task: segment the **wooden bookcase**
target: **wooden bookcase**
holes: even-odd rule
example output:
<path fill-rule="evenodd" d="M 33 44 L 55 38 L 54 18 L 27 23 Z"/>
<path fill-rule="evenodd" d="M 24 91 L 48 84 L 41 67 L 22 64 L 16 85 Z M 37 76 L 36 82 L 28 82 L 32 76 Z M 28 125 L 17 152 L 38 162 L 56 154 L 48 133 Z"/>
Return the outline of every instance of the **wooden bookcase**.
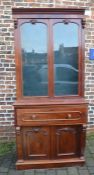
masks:
<path fill-rule="evenodd" d="M 44 8 L 34 8 L 24 9 L 18 8 L 20 9 L 13 9 L 14 24 L 15 30 L 15 53 L 16 71 L 17 93 L 17 99 L 14 105 L 15 111 L 15 122 L 17 146 L 17 151 L 18 159 L 16 163 L 17 169 L 44 168 L 49 168 L 76 165 L 81 165 L 85 162 L 84 155 L 86 136 L 87 112 L 87 103 L 84 98 L 84 28 L 85 24 L 84 17 L 84 9 Z"/>

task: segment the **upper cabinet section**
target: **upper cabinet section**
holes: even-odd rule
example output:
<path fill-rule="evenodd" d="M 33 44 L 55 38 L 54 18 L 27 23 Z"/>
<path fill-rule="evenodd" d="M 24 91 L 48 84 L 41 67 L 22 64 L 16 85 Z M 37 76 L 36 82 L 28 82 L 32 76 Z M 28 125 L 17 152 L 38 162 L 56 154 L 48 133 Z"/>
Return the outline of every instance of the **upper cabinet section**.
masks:
<path fill-rule="evenodd" d="M 35 9 L 13 9 L 14 20 L 15 32 L 15 52 L 16 66 L 17 88 L 17 98 L 23 99 L 24 98 L 34 98 L 39 97 L 44 98 L 57 98 L 61 97 L 68 98 L 71 96 L 75 98 L 84 96 L 84 72 L 83 74 L 84 66 L 84 34 L 84 9 L 59 9 L 55 8 L 51 9 Z"/>

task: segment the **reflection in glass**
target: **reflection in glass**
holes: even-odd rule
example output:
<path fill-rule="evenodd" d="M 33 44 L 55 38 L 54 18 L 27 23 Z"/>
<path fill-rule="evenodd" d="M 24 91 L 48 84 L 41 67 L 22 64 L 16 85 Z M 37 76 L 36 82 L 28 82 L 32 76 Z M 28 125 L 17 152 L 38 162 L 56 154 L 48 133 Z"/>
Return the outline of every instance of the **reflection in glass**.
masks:
<path fill-rule="evenodd" d="M 34 24 L 28 23 L 26 23 L 22 25 L 20 29 L 21 35 L 21 39 L 22 57 L 22 66 L 23 84 L 23 95 L 26 96 L 44 96 L 48 95 L 48 69 L 45 70 L 44 67 L 48 68 L 47 67 L 47 31 L 47 27 L 45 24 L 39 23 Z"/>
<path fill-rule="evenodd" d="M 56 96 L 63 95 L 74 95 L 78 94 L 78 25 L 73 23 L 66 24 L 62 23 L 58 23 L 53 26 L 54 38 L 54 92 Z"/>

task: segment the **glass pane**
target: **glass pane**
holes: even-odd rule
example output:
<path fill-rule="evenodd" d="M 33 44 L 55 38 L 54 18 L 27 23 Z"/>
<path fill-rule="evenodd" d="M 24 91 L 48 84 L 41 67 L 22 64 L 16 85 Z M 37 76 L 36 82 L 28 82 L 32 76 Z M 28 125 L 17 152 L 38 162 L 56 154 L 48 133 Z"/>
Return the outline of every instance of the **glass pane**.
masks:
<path fill-rule="evenodd" d="M 48 94 L 48 68 L 47 47 L 47 27 L 45 24 L 41 23 L 32 24 L 30 23 L 26 23 L 22 25 L 20 29 L 21 35 L 21 39 L 22 57 L 22 66 L 23 84 L 23 95 L 26 96 L 47 96 Z"/>
<path fill-rule="evenodd" d="M 56 96 L 63 95 L 74 95 L 78 94 L 78 25 L 73 23 L 66 24 L 62 23 L 58 23 L 53 26 L 54 38 L 54 92 Z"/>

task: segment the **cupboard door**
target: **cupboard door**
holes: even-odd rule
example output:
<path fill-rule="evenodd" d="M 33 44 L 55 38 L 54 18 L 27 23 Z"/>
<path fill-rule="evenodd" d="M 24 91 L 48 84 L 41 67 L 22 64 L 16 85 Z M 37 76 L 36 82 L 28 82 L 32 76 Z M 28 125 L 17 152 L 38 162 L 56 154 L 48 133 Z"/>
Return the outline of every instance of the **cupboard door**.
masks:
<path fill-rule="evenodd" d="M 55 137 L 55 157 L 58 158 L 67 158 L 78 157 L 80 154 L 80 139 L 81 127 L 79 126 L 57 126 L 59 127 L 55 127 L 55 133 L 54 131 Z"/>
<path fill-rule="evenodd" d="M 49 158 L 50 148 L 49 143 L 50 145 L 50 141 L 49 128 L 47 127 L 27 127 L 29 128 L 24 127 L 23 130 L 23 137 L 24 145 L 23 143 L 24 157 L 25 159 L 36 160 L 36 159 L 39 160 L 45 159 Z"/>

